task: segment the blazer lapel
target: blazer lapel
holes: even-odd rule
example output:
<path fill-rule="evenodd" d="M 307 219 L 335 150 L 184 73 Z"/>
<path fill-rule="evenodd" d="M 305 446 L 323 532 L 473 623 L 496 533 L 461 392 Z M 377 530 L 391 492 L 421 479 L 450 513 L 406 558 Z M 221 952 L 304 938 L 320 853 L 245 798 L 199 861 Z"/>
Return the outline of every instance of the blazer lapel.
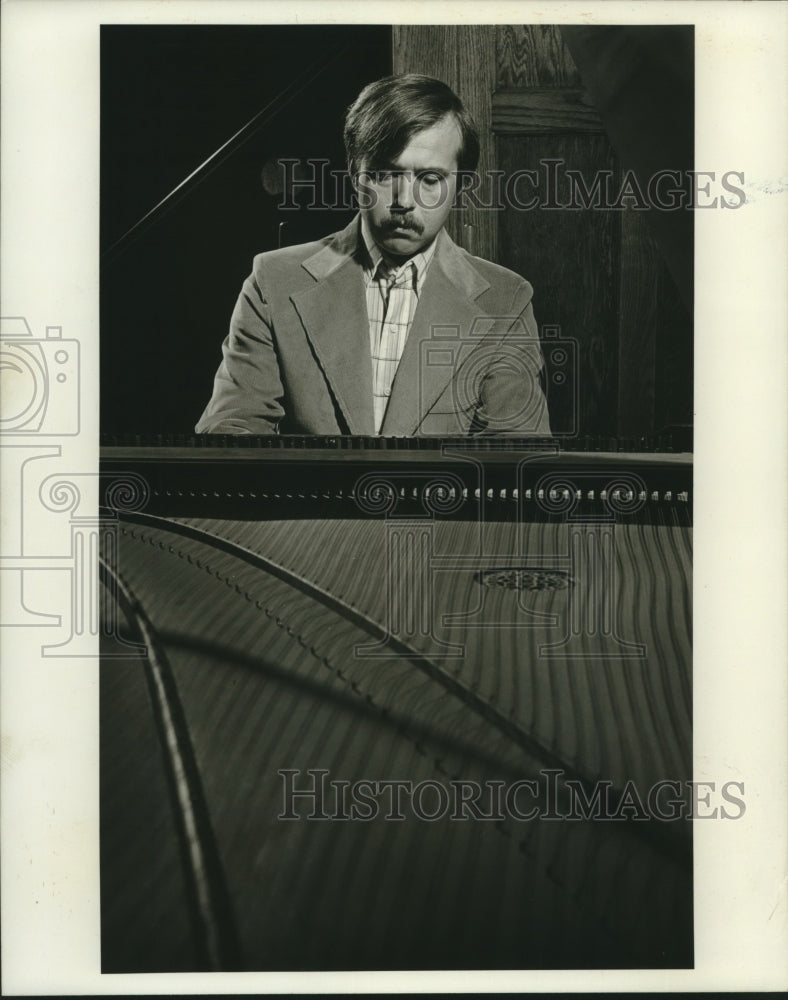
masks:
<path fill-rule="evenodd" d="M 354 222 L 333 241 L 301 265 L 317 280 L 314 286 L 294 294 L 291 298 L 334 396 L 346 419 L 350 433 L 369 435 L 374 433 L 372 371 L 365 289 L 361 263 L 356 252 L 358 248 L 358 220 Z"/>
<path fill-rule="evenodd" d="M 475 320 L 484 313 L 474 301 L 490 284 L 476 271 L 444 230 L 439 237 L 439 243 L 425 280 L 402 357 L 398 366 L 381 431 L 382 435 L 410 435 L 416 432 L 423 418 L 446 388 L 454 373 L 460 345 L 468 350 L 468 337 Z"/>

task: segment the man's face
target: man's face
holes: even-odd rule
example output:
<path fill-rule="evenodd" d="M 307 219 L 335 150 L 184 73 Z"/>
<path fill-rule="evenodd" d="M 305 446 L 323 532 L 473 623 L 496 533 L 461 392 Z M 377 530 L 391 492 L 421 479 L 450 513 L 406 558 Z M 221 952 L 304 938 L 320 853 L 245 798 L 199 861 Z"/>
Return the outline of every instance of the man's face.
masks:
<path fill-rule="evenodd" d="M 359 203 L 373 237 L 383 252 L 395 257 L 406 258 L 415 254 L 432 241 L 444 224 L 454 202 L 461 135 L 453 116 L 448 115 L 434 125 L 415 134 L 407 145 L 391 163 L 372 164 L 362 163 L 358 183 Z"/>

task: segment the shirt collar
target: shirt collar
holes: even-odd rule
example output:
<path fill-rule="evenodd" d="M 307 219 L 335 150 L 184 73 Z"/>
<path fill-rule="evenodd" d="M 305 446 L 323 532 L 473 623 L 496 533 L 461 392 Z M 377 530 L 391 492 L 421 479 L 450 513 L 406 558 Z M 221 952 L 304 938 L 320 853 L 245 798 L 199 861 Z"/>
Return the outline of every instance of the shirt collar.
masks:
<path fill-rule="evenodd" d="M 367 283 L 374 281 L 378 277 L 379 267 L 385 259 L 380 249 L 373 238 L 368 226 L 366 218 L 363 214 L 361 220 L 361 232 L 368 255 L 364 270 Z M 419 290 L 435 252 L 440 233 L 429 245 L 394 269 L 391 273 L 398 275 L 411 264 L 416 268 L 416 285 Z"/>

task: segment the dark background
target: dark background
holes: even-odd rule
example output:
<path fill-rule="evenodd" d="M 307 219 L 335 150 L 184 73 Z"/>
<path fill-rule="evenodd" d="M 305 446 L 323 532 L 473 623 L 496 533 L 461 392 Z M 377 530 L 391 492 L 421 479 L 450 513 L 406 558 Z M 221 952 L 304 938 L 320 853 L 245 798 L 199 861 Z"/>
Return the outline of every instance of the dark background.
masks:
<path fill-rule="evenodd" d="M 271 26 L 242 28 L 218 26 L 178 27 L 103 26 L 101 37 L 101 427 L 104 432 L 190 432 L 208 400 L 234 303 L 255 254 L 278 246 L 278 222 L 288 220 L 286 242 L 293 243 L 321 237 L 346 225 L 354 213 L 337 211 L 283 212 L 276 207 L 280 197 L 265 191 L 260 174 L 266 161 L 280 156 L 329 158 L 332 169 L 344 169 L 342 127 L 345 111 L 366 83 L 391 73 L 391 29 L 387 27 Z M 131 234 L 127 232 L 209 157 L 270 103 L 249 138 L 194 181 Z"/>
<path fill-rule="evenodd" d="M 280 157 L 328 159 L 331 169 L 343 170 L 342 125 L 346 109 L 366 83 L 389 73 L 415 71 L 441 77 L 462 96 L 481 125 L 483 169 L 514 171 L 553 156 L 591 180 L 597 170 L 611 169 L 617 184 L 628 169 L 645 181 L 655 170 L 693 168 L 694 103 L 693 32 L 689 26 L 322 26 L 186 27 L 103 26 L 101 44 L 101 428 L 107 433 L 190 433 L 208 399 L 234 302 L 257 252 L 321 237 L 345 226 L 352 211 L 282 211 L 267 166 Z M 635 439 L 692 421 L 692 213 L 628 210 L 621 212 L 547 210 L 455 213 L 448 230 L 466 249 L 510 267 L 533 282 L 537 322 L 571 342 L 573 371 L 552 359 L 568 355 L 544 343 L 552 428 L 565 433 Z"/>

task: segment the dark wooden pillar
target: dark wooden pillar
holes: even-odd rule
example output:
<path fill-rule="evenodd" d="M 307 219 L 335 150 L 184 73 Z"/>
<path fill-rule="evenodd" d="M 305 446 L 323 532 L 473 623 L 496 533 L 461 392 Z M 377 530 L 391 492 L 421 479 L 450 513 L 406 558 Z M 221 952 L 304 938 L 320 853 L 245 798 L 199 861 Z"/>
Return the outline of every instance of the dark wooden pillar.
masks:
<path fill-rule="evenodd" d="M 535 287 L 534 308 L 543 334 L 552 425 L 560 434 L 635 437 L 652 433 L 667 424 L 692 421 L 692 321 L 662 260 L 648 214 L 630 199 L 619 200 L 626 171 L 589 94 L 560 27 L 547 25 L 395 26 L 393 30 L 393 72 L 422 72 L 442 79 L 460 94 L 479 124 L 482 143 L 480 205 L 469 204 L 454 213 L 448 228 L 453 238 L 471 252 L 500 263 L 525 276 Z M 610 197 L 586 207 L 573 196 L 572 173 L 592 192 L 595 184 L 607 185 Z M 519 177 L 515 187 L 503 187 L 502 208 L 492 208 L 495 170 L 506 180 Z M 638 134 L 633 135 L 632 148 L 638 149 Z M 653 119 L 644 111 L 645 127 Z M 604 202 L 620 200 L 614 209 Z"/>

